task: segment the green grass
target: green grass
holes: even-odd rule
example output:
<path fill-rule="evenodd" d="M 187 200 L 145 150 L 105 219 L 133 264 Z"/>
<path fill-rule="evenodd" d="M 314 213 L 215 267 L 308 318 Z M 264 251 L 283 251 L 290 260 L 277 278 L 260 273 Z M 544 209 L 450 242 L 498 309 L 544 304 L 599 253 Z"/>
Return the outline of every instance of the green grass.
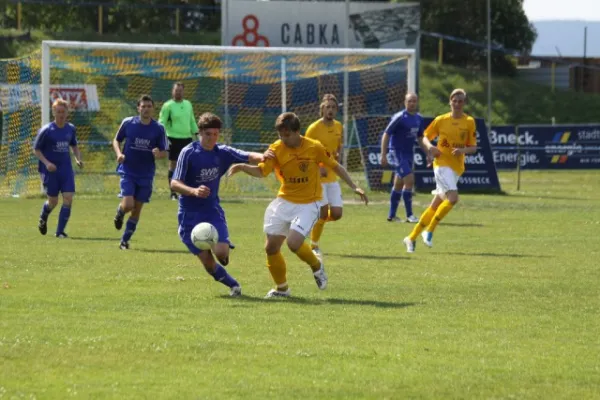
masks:
<path fill-rule="evenodd" d="M 322 241 L 331 284 L 325 292 L 318 291 L 306 266 L 285 249 L 293 300 L 275 301 L 261 299 L 272 285 L 263 256 L 262 215 L 267 201 L 228 202 L 224 205 L 235 245 L 229 270 L 243 285 L 245 297 L 229 299 L 225 288 L 210 279 L 192 256 L 186 253 L 176 234 L 175 204 L 158 196 L 147 206 L 129 252 L 118 251 L 118 235 L 111 224 L 117 198 L 78 197 L 75 202 L 67 241 L 39 235 L 35 226 L 41 199 L 0 199 L 0 286 L 0 397 L 11 398 L 273 398 L 322 399 L 375 398 L 477 398 L 584 399 L 600 397 L 599 363 L 600 299 L 598 295 L 600 243 L 598 235 L 600 191 L 596 172 L 531 172 L 523 175 L 522 192 L 514 193 L 514 173 L 500 175 L 508 196 L 466 195 L 437 230 L 433 250 L 419 245 L 415 254 L 407 255 L 399 243 L 409 230 L 409 225 L 385 223 L 385 195 L 377 193 L 371 206 L 347 205 L 344 220 L 327 225 Z M 420 213 L 430 196 L 416 196 L 416 210 Z M 55 227 L 57 211 L 50 217 L 50 228 Z"/>

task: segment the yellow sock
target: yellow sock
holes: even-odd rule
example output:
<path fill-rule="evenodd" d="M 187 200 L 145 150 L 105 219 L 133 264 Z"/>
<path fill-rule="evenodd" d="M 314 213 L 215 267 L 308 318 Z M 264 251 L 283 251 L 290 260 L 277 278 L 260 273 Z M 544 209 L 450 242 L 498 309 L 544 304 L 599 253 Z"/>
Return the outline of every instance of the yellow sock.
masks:
<path fill-rule="evenodd" d="M 275 254 L 271 255 L 267 255 L 267 266 L 277 287 L 278 290 L 283 291 L 287 290 L 288 286 L 286 276 L 286 265 L 285 260 L 280 251 Z"/>
<path fill-rule="evenodd" d="M 420 233 L 429 225 L 432 219 L 436 212 L 436 211 L 429 206 L 421 215 L 418 223 L 414 227 L 409 237 L 411 241 L 415 241 Z"/>
<path fill-rule="evenodd" d="M 296 254 L 300 259 L 308 264 L 311 268 L 313 272 L 319 271 L 320 267 L 320 262 L 313 252 L 310 246 L 305 241 L 301 246 L 296 252 Z"/>
<path fill-rule="evenodd" d="M 442 203 L 438 208 L 434 216 L 427 227 L 427 232 L 433 232 L 439 223 L 450 211 L 453 207 L 453 204 L 446 199 Z"/>
<path fill-rule="evenodd" d="M 311 234 L 312 249 L 318 247 L 318 243 L 322 234 L 326 220 L 318 219 L 318 220 L 313 227 Z"/>

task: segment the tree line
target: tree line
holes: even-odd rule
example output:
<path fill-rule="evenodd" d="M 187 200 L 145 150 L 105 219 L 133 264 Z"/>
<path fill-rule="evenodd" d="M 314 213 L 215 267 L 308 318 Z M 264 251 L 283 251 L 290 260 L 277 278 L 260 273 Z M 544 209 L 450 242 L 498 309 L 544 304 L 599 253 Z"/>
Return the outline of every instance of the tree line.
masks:
<path fill-rule="evenodd" d="M 127 33 L 139 34 L 170 33 L 175 30 L 175 10 L 179 7 L 179 26 L 181 32 L 219 31 L 220 27 L 220 0 L 92 0 L 88 1 L 74 0 L 58 0 L 46 1 L 22 0 L 22 25 L 27 29 L 38 29 L 49 32 L 89 32 L 98 30 L 99 9 L 98 5 L 103 4 L 102 20 L 104 33 L 110 34 Z M 486 0 L 421 0 L 421 31 L 439 33 L 479 42 L 487 41 L 487 17 Z M 496 45 L 526 53 L 530 52 L 536 37 L 536 32 L 523 10 L 523 0 L 491 0 L 492 41 Z M 486 49 L 446 40 L 443 49 L 444 63 L 464 67 L 484 68 L 486 64 Z M 510 59 L 500 52 L 493 52 L 493 68 L 497 73 L 514 74 L 515 68 Z M 0 17 L 2 27 L 15 27 L 17 16 L 16 0 L 5 3 L 5 12 Z M 421 43 L 421 55 L 428 58 L 436 58 L 438 53 L 438 40 L 423 35 Z"/>

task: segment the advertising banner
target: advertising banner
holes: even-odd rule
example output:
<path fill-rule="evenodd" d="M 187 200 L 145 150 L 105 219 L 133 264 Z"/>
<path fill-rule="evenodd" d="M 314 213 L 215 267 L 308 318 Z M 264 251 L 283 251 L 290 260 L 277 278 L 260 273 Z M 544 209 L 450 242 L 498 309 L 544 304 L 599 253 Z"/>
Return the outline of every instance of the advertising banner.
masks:
<path fill-rule="evenodd" d="M 517 127 L 507 126 L 493 127 L 489 137 L 493 150 L 494 160 L 498 169 L 516 169 L 518 156 L 520 153 L 520 168 L 525 169 L 591 169 L 600 168 L 600 124 L 593 125 L 521 125 Z"/>
<path fill-rule="evenodd" d="M 63 85 L 50 85 L 50 105 L 58 98 L 62 98 L 68 102 L 71 111 L 100 111 L 100 105 L 96 85 L 80 84 L 65 84 Z M 13 112 L 25 107 L 36 106 L 40 104 L 41 100 L 41 85 L 23 84 L 0 84 L 0 109 L 6 112 Z"/>
<path fill-rule="evenodd" d="M 311 47 L 338 48 L 345 47 L 346 33 L 348 32 L 349 48 L 416 48 L 420 23 L 420 8 L 418 3 L 406 3 L 350 2 L 348 11 L 345 2 L 224 0 L 222 4 L 223 16 L 222 44 L 234 46 L 281 47 Z"/>

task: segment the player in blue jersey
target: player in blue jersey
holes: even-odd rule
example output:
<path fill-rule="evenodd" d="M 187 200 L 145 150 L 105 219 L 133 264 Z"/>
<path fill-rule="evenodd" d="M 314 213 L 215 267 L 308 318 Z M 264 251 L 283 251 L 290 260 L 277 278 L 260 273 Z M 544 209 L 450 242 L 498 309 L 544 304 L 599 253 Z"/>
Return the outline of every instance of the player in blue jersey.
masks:
<path fill-rule="evenodd" d="M 34 153 L 39 160 L 38 170 L 40 174 L 47 199 L 43 206 L 39 220 L 38 229 L 43 236 L 47 233 L 47 220 L 49 215 L 58 203 L 58 194 L 62 193 L 63 200 L 58 219 L 58 223 L 55 236 L 59 238 L 66 238 L 65 228 L 70 217 L 73 197 L 75 190 L 75 180 L 69 150 L 71 146 L 78 167 L 83 167 L 80 151 L 77 145 L 75 125 L 67 122 L 68 110 L 68 103 L 62 99 L 57 99 L 52 105 L 52 110 L 54 121 L 42 127 L 35 138 L 34 147 Z"/>
<path fill-rule="evenodd" d="M 229 263 L 229 235 L 224 211 L 221 207 L 218 193 L 221 178 L 233 163 L 248 163 L 257 164 L 274 155 L 268 152 L 263 154 L 242 151 L 222 144 L 217 144 L 222 123 L 219 117 L 211 113 L 204 113 L 199 117 L 198 124 L 200 141 L 195 141 L 183 148 L 178 158 L 171 184 L 171 189 L 175 192 L 180 194 L 178 219 L 179 225 L 179 234 L 182 242 L 186 245 L 190 252 L 198 257 L 207 272 L 216 280 L 229 287 L 231 296 L 240 296 L 241 288 L 238 282 L 230 276 L 224 267 Z M 208 222 L 215 227 L 219 235 L 219 241 L 213 250 L 219 263 L 215 261 L 211 251 L 203 251 L 194 246 L 191 240 L 191 232 L 194 227 L 201 222 Z"/>
<path fill-rule="evenodd" d="M 167 153 L 168 146 L 164 127 L 152 118 L 154 110 L 154 102 L 150 96 L 144 94 L 138 101 L 138 108 L 139 116 L 128 117 L 123 120 L 112 144 L 118 163 L 117 171 L 120 175 L 121 200 L 113 223 L 118 231 L 122 228 L 125 213 L 131 212 L 120 242 L 120 249 L 125 250 L 129 249 L 129 241 L 136 230 L 144 203 L 149 203 L 152 194 L 155 171 L 155 159 L 164 158 Z M 124 140 L 123 151 L 120 146 Z"/>
<path fill-rule="evenodd" d="M 420 220 L 412 214 L 412 194 L 414 183 L 414 175 L 412 170 L 414 155 L 414 147 L 416 139 L 422 147 L 424 127 L 422 116 L 417 112 L 418 106 L 418 96 L 413 93 L 407 93 L 405 99 L 405 109 L 393 115 L 383 135 L 381 143 L 381 165 L 386 168 L 389 164 L 388 155 L 389 149 L 392 161 L 395 165 L 395 176 L 390 201 L 390 208 L 387 220 L 391 222 L 402 221 L 395 215 L 401 199 L 403 199 L 407 218 L 406 222 L 414 223 Z"/>

